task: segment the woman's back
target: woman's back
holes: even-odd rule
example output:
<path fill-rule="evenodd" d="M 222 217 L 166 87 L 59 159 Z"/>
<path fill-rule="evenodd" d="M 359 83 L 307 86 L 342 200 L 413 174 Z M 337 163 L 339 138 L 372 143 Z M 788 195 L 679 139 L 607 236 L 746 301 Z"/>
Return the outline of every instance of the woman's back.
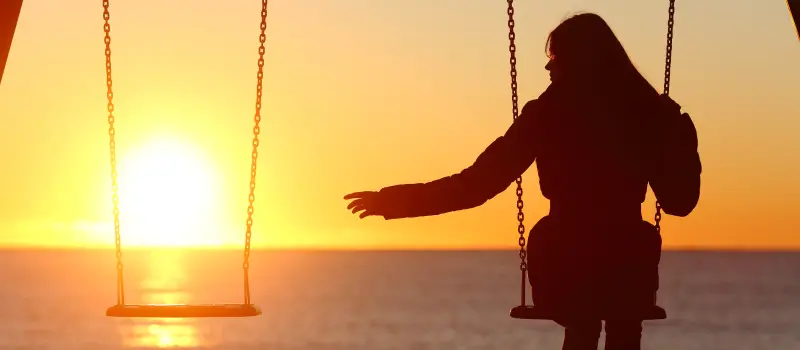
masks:
<path fill-rule="evenodd" d="M 657 94 L 646 94 L 621 84 L 608 84 L 604 86 L 589 83 L 561 84 L 555 83 L 539 98 L 542 108 L 538 131 L 529 137 L 537 140 L 537 164 L 542 192 L 555 206 L 600 207 L 609 209 L 636 208 L 644 201 L 653 160 L 653 152 L 660 138 L 656 122 L 658 115 Z"/>

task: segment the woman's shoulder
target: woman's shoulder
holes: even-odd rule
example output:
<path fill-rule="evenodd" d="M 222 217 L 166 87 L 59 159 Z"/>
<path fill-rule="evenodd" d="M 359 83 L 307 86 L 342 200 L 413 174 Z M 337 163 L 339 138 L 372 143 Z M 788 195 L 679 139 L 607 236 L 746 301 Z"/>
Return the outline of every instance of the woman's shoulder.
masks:
<path fill-rule="evenodd" d="M 552 100 L 553 90 L 553 85 L 551 84 L 548 88 L 537 97 L 526 102 L 521 109 L 520 114 L 526 114 L 526 112 L 531 112 L 535 110 L 543 108 L 545 104 L 547 104 L 549 100 Z"/>
<path fill-rule="evenodd" d="M 528 118 L 538 119 L 552 111 L 560 105 L 564 97 L 565 92 L 563 87 L 552 82 L 539 96 L 525 103 L 520 113 Z"/>

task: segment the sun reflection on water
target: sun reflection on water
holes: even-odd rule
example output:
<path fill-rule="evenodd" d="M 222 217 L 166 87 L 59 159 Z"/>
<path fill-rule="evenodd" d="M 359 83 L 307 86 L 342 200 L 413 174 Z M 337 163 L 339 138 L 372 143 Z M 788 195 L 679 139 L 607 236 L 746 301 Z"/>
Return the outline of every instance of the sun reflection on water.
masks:
<path fill-rule="evenodd" d="M 147 264 L 148 267 L 144 278 L 141 282 L 141 299 L 143 303 L 152 304 L 185 304 L 191 302 L 191 294 L 182 290 L 187 277 L 184 268 L 181 254 L 173 251 L 158 251 L 150 254 Z M 127 330 L 123 332 L 124 346 L 129 347 L 176 348 L 191 348 L 203 346 L 195 320 L 190 318 L 180 319 L 134 318 L 127 325 Z"/>

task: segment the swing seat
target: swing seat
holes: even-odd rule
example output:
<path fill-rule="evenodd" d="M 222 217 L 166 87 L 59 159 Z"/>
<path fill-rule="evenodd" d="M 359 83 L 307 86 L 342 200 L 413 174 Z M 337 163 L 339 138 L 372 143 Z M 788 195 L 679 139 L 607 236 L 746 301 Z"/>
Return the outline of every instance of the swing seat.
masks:
<path fill-rule="evenodd" d="M 249 317 L 261 315 L 261 310 L 256 305 L 250 304 L 201 304 L 197 305 L 173 304 L 124 305 L 115 305 L 107 309 L 106 316 L 115 317 L 140 318 L 190 318 L 213 317 Z"/>
<path fill-rule="evenodd" d="M 519 305 L 510 310 L 510 317 L 517 319 L 540 320 L 553 320 L 553 315 L 543 308 L 532 305 Z M 667 317 L 665 309 L 656 305 L 653 305 L 642 311 L 641 320 L 661 320 Z"/>

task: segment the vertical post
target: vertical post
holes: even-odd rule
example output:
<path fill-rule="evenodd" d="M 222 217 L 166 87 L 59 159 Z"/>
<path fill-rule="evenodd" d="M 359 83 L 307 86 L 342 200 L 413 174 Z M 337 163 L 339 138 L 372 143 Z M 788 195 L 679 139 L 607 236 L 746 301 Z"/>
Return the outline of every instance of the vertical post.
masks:
<path fill-rule="evenodd" d="M 800 38 L 800 0 L 787 0 L 787 5 L 789 9 L 790 15 L 793 21 L 799 40 Z"/>
<path fill-rule="evenodd" d="M 2 0 L 0 3 L 0 82 L 1 82 L 6 65 L 16 27 L 20 14 L 23 0 Z"/>

